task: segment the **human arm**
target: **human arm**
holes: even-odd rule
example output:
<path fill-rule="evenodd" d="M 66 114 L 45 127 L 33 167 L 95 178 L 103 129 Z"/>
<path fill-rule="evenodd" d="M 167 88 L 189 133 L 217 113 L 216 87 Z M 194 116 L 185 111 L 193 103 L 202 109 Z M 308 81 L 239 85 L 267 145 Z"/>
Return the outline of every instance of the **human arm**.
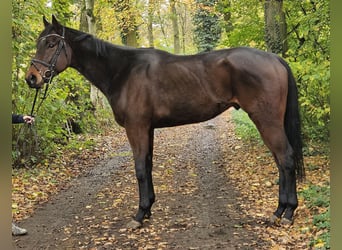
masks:
<path fill-rule="evenodd" d="M 29 124 L 33 124 L 34 120 L 34 117 L 27 115 L 16 114 L 12 114 L 12 124 L 25 123 Z"/>
<path fill-rule="evenodd" d="M 24 117 L 23 115 L 19 114 L 12 114 L 12 124 L 24 123 L 25 121 L 23 117 Z"/>

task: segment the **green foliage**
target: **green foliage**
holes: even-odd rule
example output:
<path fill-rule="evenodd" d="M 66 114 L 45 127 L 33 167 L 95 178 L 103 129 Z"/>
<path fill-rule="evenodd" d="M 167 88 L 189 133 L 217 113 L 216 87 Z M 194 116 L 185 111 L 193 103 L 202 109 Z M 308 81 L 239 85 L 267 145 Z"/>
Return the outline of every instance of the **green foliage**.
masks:
<path fill-rule="evenodd" d="M 53 155 L 55 158 L 62 151 L 64 146 L 67 145 L 74 139 L 72 129 L 69 125 L 71 120 L 79 125 L 83 132 L 95 131 L 96 127 L 96 121 L 93 114 L 93 108 L 89 99 L 90 84 L 79 73 L 72 69 L 69 69 L 53 79 L 48 92 L 47 98 L 42 102 L 44 89 L 40 91 L 34 113 L 36 120 L 34 125 L 29 127 L 23 124 L 19 125 L 13 125 L 12 142 L 12 150 L 13 162 L 15 166 L 19 166 L 24 165 L 29 166 L 37 164 L 40 161 Z M 31 0 L 25 1 L 12 1 L 13 12 L 12 13 L 13 21 L 12 28 L 13 44 L 12 85 L 12 112 L 20 114 L 30 114 L 35 94 L 35 90 L 29 88 L 24 80 L 25 74 L 35 50 L 36 40 L 43 27 L 42 18 L 44 14 L 48 19 L 52 12 L 64 20 L 69 19 L 71 14 L 69 7 L 73 4 L 73 1 L 63 0 L 53 2 L 53 6 L 54 10 L 47 8 L 47 1 L 40 0 L 36 1 Z"/>
<path fill-rule="evenodd" d="M 307 205 L 311 210 L 316 211 L 313 217 L 313 224 L 316 230 L 322 231 L 323 233 L 317 236 L 313 237 L 310 243 L 310 246 L 316 249 L 318 248 L 314 246 L 322 246 L 318 249 L 330 249 L 330 188 L 329 184 L 320 186 L 314 185 L 310 185 L 305 189 L 300 191 L 299 195 L 303 196 Z"/>
<path fill-rule="evenodd" d="M 194 35 L 194 41 L 197 46 L 198 51 L 209 51 L 215 48 L 220 39 L 221 33 L 221 28 L 219 22 L 219 18 L 215 10 L 216 0 L 196 0 L 198 7 L 194 16 L 193 20 L 195 24 Z"/>
<path fill-rule="evenodd" d="M 235 130 L 236 135 L 242 139 L 246 141 L 255 141 L 262 142 L 261 139 L 260 135 L 254 123 L 252 122 L 247 113 L 240 109 L 241 110 L 234 110 L 232 113 L 232 117 L 235 124 L 236 125 Z"/>
<path fill-rule="evenodd" d="M 121 39 L 123 44 L 131 46 L 136 46 L 137 32 L 136 34 L 138 27 L 138 17 L 140 17 L 139 9 L 137 8 L 136 3 L 135 1 L 125 0 L 120 0 L 118 1 L 113 1 L 113 6 L 115 11 L 116 21 L 120 28 L 120 33 Z"/>
<path fill-rule="evenodd" d="M 72 2 L 69 0 L 53 0 L 52 3 L 52 11 L 59 21 L 65 25 L 70 25 L 70 21 L 72 20 L 73 15 L 71 9 Z"/>
<path fill-rule="evenodd" d="M 264 35 L 264 22 L 263 5 L 261 1 L 249 0 L 240 1 L 234 0 L 219 0 L 218 10 L 222 13 L 229 13 L 228 18 L 230 19 L 220 22 L 225 31 L 222 36 L 222 39 L 219 47 L 226 47 L 249 46 L 258 48 L 263 49 L 265 48 Z"/>
<path fill-rule="evenodd" d="M 330 112 L 330 30 L 329 1 L 324 1 L 297 1 L 289 3 L 285 5 L 290 33 L 288 39 L 290 48 L 287 53 L 287 58 L 296 76 L 299 88 L 299 97 L 301 108 L 304 135 L 307 141 L 320 141 L 329 142 Z"/>
<path fill-rule="evenodd" d="M 306 189 L 305 189 L 299 193 L 304 197 L 304 198 L 307 202 L 307 206 L 310 208 L 317 207 L 329 207 L 330 203 L 330 187 L 328 186 L 319 186 L 311 185 Z"/>
<path fill-rule="evenodd" d="M 299 101 L 301 108 L 303 127 L 304 133 L 306 140 L 329 142 L 330 109 L 330 103 L 329 99 L 330 95 L 330 61 L 323 61 L 320 63 L 313 62 L 312 58 L 307 58 L 299 62 L 291 62 L 290 64 L 298 80 L 299 92 Z"/>

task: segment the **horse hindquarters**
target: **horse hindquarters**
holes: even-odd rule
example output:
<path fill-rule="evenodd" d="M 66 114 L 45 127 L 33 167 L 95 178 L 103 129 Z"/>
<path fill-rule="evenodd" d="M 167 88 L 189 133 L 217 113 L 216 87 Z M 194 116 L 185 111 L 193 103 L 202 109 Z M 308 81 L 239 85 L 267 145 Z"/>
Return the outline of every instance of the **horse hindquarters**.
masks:
<path fill-rule="evenodd" d="M 278 207 L 274 213 L 277 218 L 284 216 L 282 222 L 292 222 L 294 212 L 298 205 L 296 186 L 296 169 L 297 167 L 294 155 L 294 149 L 288 136 L 292 132 L 286 129 L 289 121 L 285 114 L 291 109 L 298 108 L 296 105 L 291 105 L 288 95 L 292 90 L 288 81 L 288 71 L 280 64 L 276 65 L 277 70 L 266 75 L 262 74 L 258 74 L 258 81 L 251 81 L 240 84 L 237 88 L 237 98 L 242 109 L 246 111 L 258 129 L 263 140 L 272 153 L 276 162 L 279 172 L 279 196 Z"/>

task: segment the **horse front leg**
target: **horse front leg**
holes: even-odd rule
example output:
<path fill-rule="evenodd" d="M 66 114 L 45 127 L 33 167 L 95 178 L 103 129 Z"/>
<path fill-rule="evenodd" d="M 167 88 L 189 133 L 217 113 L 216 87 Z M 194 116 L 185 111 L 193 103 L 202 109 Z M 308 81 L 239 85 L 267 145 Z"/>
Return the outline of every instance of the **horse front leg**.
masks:
<path fill-rule="evenodd" d="M 136 176 L 138 182 L 139 194 L 139 207 L 133 221 L 128 224 L 128 228 L 137 228 L 142 226 L 143 219 L 151 217 L 151 208 L 155 200 L 155 196 L 152 179 L 152 168 L 153 146 L 153 129 L 144 129 L 138 126 L 131 129 L 126 129 L 127 135 L 132 148 L 135 166 L 135 170 Z"/>
<path fill-rule="evenodd" d="M 154 131 L 152 128 L 149 132 L 149 153 L 147 159 L 146 169 L 147 173 L 148 191 L 148 197 L 151 205 L 149 209 L 145 215 L 145 218 L 150 218 L 151 214 L 152 215 L 151 211 L 151 207 L 155 201 L 155 194 L 154 189 L 152 176 L 153 160 L 153 147 L 154 135 Z"/>

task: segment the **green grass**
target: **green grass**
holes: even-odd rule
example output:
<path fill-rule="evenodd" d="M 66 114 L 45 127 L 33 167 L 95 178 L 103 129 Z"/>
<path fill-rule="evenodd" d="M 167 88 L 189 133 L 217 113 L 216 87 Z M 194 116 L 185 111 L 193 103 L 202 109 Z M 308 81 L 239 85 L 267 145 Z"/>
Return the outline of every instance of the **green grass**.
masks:
<path fill-rule="evenodd" d="M 247 113 L 240 109 L 241 110 L 233 110 L 232 115 L 233 120 L 236 126 L 235 128 L 235 132 L 238 137 L 246 141 L 251 141 L 262 142 L 260 135 L 254 123 L 252 122 Z"/>

